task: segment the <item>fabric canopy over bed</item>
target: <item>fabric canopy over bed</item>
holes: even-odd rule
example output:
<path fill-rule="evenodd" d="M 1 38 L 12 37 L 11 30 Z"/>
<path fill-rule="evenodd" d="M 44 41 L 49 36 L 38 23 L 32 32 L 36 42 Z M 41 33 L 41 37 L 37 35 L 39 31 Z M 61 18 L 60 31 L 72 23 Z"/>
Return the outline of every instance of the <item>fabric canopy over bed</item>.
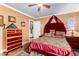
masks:
<path fill-rule="evenodd" d="M 44 33 L 49 33 L 51 31 L 49 30 L 61 31 L 66 33 L 66 29 L 63 22 L 56 16 L 52 16 L 47 23 L 44 28 Z M 56 21 L 52 23 L 52 20 Z"/>

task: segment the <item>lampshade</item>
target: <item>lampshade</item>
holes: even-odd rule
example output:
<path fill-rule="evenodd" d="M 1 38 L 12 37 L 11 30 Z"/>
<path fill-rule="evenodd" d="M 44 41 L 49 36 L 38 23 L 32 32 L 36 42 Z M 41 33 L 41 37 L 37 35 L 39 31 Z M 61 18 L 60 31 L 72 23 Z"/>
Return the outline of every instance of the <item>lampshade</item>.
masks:
<path fill-rule="evenodd" d="M 72 30 L 74 30 L 74 26 L 73 26 L 69 28 Z"/>

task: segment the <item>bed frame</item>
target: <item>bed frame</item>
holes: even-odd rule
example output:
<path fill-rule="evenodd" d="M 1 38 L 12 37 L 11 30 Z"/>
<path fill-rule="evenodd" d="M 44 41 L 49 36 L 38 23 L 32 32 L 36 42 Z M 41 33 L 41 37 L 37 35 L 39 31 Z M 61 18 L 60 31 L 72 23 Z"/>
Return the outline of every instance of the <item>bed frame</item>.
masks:
<path fill-rule="evenodd" d="M 16 49 L 21 48 L 22 48 L 22 30 L 15 28 L 17 29 L 13 28 L 15 29 L 11 28 L 7 28 L 5 31 L 6 35 L 6 50 L 5 54 L 8 55 L 9 52 Z"/>

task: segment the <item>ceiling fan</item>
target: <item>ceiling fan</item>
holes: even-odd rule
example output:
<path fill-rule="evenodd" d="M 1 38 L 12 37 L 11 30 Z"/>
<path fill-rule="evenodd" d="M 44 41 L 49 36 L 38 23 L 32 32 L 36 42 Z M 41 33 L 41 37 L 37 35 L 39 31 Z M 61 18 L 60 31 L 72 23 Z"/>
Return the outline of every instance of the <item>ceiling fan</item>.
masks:
<path fill-rule="evenodd" d="M 27 6 L 29 7 L 38 6 L 38 11 L 40 11 L 41 7 L 50 8 L 50 5 L 44 4 L 31 4 Z"/>

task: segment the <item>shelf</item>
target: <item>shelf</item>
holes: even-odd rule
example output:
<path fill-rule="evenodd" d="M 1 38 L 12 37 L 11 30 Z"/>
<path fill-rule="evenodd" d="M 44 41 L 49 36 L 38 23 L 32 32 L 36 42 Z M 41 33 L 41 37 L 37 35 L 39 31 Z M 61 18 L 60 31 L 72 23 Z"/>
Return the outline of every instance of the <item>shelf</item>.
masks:
<path fill-rule="evenodd" d="M 9 43 L 20 41 L 20 40 L 16 40 L 12 41 L 6 43 L 8 44 Z M 22 38 L 21 40 L 22 41 Z"/>
<path fill-rule="evenodd" d="M 17 36 L 8 37 L 5 39 L 10 39 L 15 38 L 22 37 L 22 35 Z"/>
<path fill-rule="evenodd" d="M 6 51 L 8 52 L 21 47 L 23 45 L 20 45 L 16 47 L 9 50 Z"/>

